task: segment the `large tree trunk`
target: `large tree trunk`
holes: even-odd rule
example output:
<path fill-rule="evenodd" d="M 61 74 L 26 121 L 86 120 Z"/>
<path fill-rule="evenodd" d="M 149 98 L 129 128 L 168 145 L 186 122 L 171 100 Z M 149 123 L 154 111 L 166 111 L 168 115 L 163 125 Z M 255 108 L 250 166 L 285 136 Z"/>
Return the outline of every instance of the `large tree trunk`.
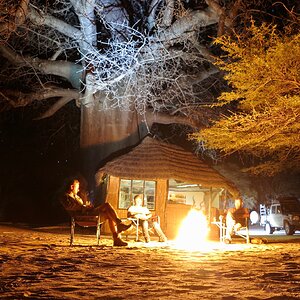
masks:
<path fill-rule="evenodd" d="M 135 109 L 134 103 L 131 99 L 132 95 L 126 95 L 126 90 L 120 87 L 117 91 L 118 99 L 122 99 L 122 103 L 111 104 L 117 101 L 116 98 L 110 100 L 105 92 L 97 91 L 93 85 L 94 79 L 92 74 L 87 74 L 86 79 L 86 89 L 81 101 L 81 131 L 80 135 L 82 172 L 88 183 L 90 188 L 90 192 L 96 194 L 94 176 L 99 167 L 112 158 L 123 153 L 127 149 L 136 144 L 147 135 L 153 123 L 169 124 L 172 123 L 179 123 L 194 126 L 192 120 L 178 115 L 172 115 L 164 113 L 155 113 L 146 110 L 142 115 L 137 113 Z"/>
<path fill-rule="evenodd" d="M 138 143 L 145 135 L 147 133 L 139 123 L 137 115 L 135 111 L 121 111 L 119 108 L 103 109 L 101 102 L 101 93 L 100 96 L 100 101 L 95 101 L 94 96 L 88 104 L 87 98 L 85 98 L 85 104 L 82 105 L 81 112 L 81 134 L 80 138 L 81 146 L 81 151 L 82 171 L 90 186 L 91 192 L 94 192 L 95 187 L 94 176 L 98 168 L 108 160 L 121 153 L 125 149 Z"/>

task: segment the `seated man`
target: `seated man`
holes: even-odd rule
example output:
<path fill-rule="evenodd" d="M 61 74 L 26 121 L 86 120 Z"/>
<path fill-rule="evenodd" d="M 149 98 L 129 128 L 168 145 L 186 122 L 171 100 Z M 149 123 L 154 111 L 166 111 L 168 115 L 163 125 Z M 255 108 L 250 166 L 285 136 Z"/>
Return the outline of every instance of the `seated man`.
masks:
<path fill-rule="evenodd" d="M 165 236 L 160 227 L 159 223 L 152 218 L 152 214 L 147 207 L 143 206 L 143 202 L 142 195 L 136 195 L 133 201 L 133 205 L 129 207 L 128 212 L 128 217 L 135 218 L 139 219 L 140 225 L 141 223 L 143 233 L 145 240 L 146 244 L 150 241 L 149 228 L 153 228 L 158 237 L 160 242 L 166 242 L 167 240 L 166 236 Z"/>
<path fill-rule="evenodd" d="M 226 234 L 225 241 L 226 243 L 230 243 L 232 238 L 233 233 L 241 228 L 246 226 L 246 218 L 249 218 L 250 214 L 248 209 L 243 207 L 243 203 L 242 199 L 239 198 L 235 200 L 235 207 L 228 210 L 226 217 Z"/>
<path fill-rule="evenodd" d="M 127 243 L 123 241 L 120 237 L 120 233 L 128 229 L 132 225 L 126 225 L 122 223 L 113 207 L 109 203 L 105 203 L 97 207 L 95 207 L 91 204 L 89 200 L 84 201 L 78 194 L 79 190 L 80 184 L 79 180 L 75 179 L 70 182 L 70 183 L 66 192 L 62 198 L 61 202 L 65 209 L 72 215 L 87 215 L 96 216 L 100 214 L 103 218 L 108 220 L 109 222 L 110 229 L 112 233 L 114 242 L 114 246 L 127 246 Z"/>

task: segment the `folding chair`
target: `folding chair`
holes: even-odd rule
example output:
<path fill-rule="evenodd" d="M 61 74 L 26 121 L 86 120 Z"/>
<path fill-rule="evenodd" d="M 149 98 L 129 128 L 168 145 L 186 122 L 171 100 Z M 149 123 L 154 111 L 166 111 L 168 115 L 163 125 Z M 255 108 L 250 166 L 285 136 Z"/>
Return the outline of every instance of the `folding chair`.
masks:
<path fill-rule="evenodd" d="M 242 237 L 244 239 L 245 239 L 247 244 L 250 243 L 249 226 L 249 219 L 247 218 L 245 218 L 244 226 L 240 227 L 238 230 L 234 230 L 234 235 Z M 212 224 L 214 224 L 218 226 L 219 228 L 220 242 L 225 242 L 226 238 L 226 234 L 227 226 L 226 228 L 225 218 L 222 216 L 220 216 L 219 221 L 212 222 Z"/>
<path fill-rule="evenodd" d="M 135 227 L 135 236 L 136 236 L 135 240 L 138 241 L 139 241 L 139 228 L 140 222 L 138 218 L 127 218 L 127 220 L 130 220 Z"/>
<path fill-rule="evenodd" d="M 123 220 L 128 220 L 132 222 L 132 223 L 135 228 L 135 240 L 138 241 L 139 241 L 139 234 L 141 229 L 140 227 L 141 223 L 140 219 L 136 218 L 132 218 L 130 217 L 126 219 Z M 158 216 L 156 216 L 149 219 L 156 219 L 155 221 L 159 223 L 160 225 L 160 217 Z M 124 232 L 127 240 L 130 232 L 128 230 Z M 149 233 L 154 233 L 152 228 L 149 228 Z"/>
<path fill-rule="evenodd" d="M 69 213 L 71 217 L 70 239 L 70 246 L 72 246 L 74 241 L 75 232 L 75 228 L 76 224 L 82 227 L 95 227 L 97 228 L 96 232 L 97 246 L 99 245 L 100 239 L 100 234 L 101 224 L 104 222 L 101 222 L 100 215 L 81 215 Z"/>
<path fill-rule="evenodd" d="M 233 232 L 235 233 L 234 234 L 241 237 L 246 240 L 247 245 L 248 244 L 250 243 L 249 226 L 249 218 L 245 218 L 245 226 L 243 226 L 237 230 Z"/>

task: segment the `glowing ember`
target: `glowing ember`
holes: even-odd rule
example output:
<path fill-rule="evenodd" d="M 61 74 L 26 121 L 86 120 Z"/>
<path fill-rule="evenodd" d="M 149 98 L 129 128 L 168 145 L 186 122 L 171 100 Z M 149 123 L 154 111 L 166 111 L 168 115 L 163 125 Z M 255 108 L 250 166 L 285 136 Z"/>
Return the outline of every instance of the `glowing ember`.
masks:
<path fill-rule="evenodd" d="M 195 209 L 192 209 L 187 216 L 183 221 L 179 230 L 178 235 L 175 241 L 176 245 L 176 248 L 191 250 L 195 250 L 200 249 L 204 244 L 206 240 L 209 230 L 206 218 L 202 212 Z"/>

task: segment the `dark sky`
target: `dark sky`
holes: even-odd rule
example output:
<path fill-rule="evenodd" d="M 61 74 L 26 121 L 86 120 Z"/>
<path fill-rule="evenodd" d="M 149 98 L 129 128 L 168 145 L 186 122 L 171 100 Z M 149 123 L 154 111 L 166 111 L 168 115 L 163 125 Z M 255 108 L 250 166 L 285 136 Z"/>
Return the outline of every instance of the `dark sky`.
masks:
<path fill-rule="evenodd" d="M 51 118 L 40 120 L 33 120 L 39 112 L 32 107 L 17 109 L 0 113 L 0 160 L 1 164 L 0 173 L 0 220 L 24 222 L 51 222 L 60 218 L 60 213 L 57 209 L 57 193 L 65 178 L 78 172 L 79 150 L 79 121 L 80 111 L 72 102 Z"/>

